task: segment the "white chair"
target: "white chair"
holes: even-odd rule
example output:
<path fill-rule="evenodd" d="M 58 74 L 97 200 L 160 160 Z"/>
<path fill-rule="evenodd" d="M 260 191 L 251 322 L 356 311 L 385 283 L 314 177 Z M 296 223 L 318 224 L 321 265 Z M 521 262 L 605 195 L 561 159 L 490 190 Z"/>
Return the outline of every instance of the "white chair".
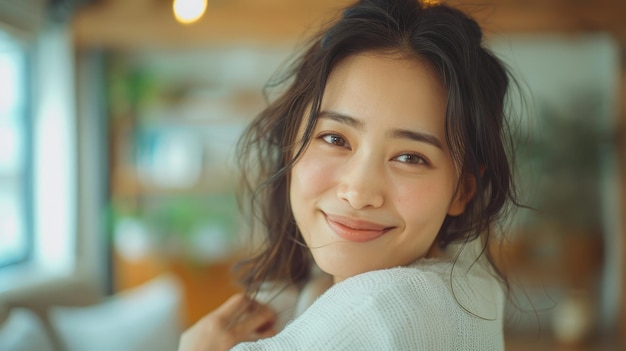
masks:
<path fill-rule="evenodd" d="M 182 299 L 182 290 L 180 282 L 171 275 L 163 275 L 138 287 L 116 295 L 104 302 L 95 305 L 84 307 L 54 307 L 49 310 L 49 319 L 51 324 L 64 348 L 68 351 L 100 350 L 105 351 L 115 350 L 120 351 L 166 350 L 170 351 L 176 349 L 182 329 L 181 313 Z"/>
<path fill-rule="evenodd" d="M 45 330 L 38 316 L 29 310 L 22 308 L 12 308 L 4 320 L 0 322 L 0 350 L 7 351 L 54 351 L 55 347 Z"/>

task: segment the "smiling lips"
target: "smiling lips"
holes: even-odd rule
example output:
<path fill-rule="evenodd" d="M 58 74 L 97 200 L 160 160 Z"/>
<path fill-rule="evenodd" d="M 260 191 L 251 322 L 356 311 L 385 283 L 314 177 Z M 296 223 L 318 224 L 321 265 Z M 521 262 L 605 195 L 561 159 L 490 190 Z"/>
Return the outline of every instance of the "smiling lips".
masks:
<path fill-rule="evenodd" d="M 376 239 L 384 234 L 392 228 L 375 223 L 351 218 L 326 214 L 325 216 L 328 223 L 338 236 L 346 240 L 356 242 L 367 242 Z"/>

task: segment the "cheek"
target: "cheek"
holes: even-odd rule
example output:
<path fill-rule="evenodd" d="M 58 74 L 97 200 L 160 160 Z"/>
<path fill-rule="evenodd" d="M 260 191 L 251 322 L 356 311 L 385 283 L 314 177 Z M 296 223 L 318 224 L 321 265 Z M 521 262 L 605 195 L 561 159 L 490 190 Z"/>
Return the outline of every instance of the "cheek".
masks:
<path fill-rule="evenodd" d="M 404 214 L 405 219 L 413 219 L 413 221 L 427 221 L 433 218 L 445 217 L 452 197 L 452 186 L 439 180 L 433 181 L 422 181 L 418 183 L 400 186 L 395 189 L 396 193 L 396 208 Z"/>
<path fill-rule="evenodd" d="M 300 203 L 301 201 L 318 195 L 330 186 L 332 182 L 332 167 L 328 167 L 324 162 L 320 162 L 315 156 L 305 152 L 302 156 L 296 163 L 291 171 L 290 197 L 294 206 Z"/>

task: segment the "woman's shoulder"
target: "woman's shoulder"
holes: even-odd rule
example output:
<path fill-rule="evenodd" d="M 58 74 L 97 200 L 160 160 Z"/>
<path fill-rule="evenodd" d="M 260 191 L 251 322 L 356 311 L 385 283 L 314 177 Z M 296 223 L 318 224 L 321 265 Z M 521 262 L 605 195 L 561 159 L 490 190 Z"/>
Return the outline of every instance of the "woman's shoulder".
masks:
<path fill-rule="evenodd" d="M 432 311 L 437 319 L 463 320 L 476 318 L 488 320 L 495 320 L 501 318 L 504 302 L 503 291 L 497 279 L 486 270 L 477 265 L 469 268 L 464 265 L 454 261 L 430 259 L 421 259 L 409 265 L 364 273 L 350 278 L 333 286 L 319 299 L 321 303 L 344 304 L 348 301 L 370 311 L 380 310 L 385 318 L 395 318 L 393 311 L 398 312 L 397 316 L 409 315 L 413 318 L 422 318 L 426 312 Z M 420 312 L 418 314 L 406 314 L 410 311 Z"/>
<path fill-rule="evenodd" d="M 466 274 L 456 270 L 463 269 L 452 261 L 420 260 L 410 265 L 363 273 L 336 284 L 328 290 L 297 320 L 295 327 L 301 330 L 325 330 L 324 336 L 332 331 L 340 331 L 340 335 L 351 335 L 375 345 L 400 350 L 441 348 L 448 349 L 461 345 L 466 349 L 497 350 L 502 338 L 502 303 L 498 297 L 497 286 L 489 276 L 478 272 Z M 305 323 L 309 325 L 300 329 Z"/>
<path fill-rule="evenodd" d="M 334 285 L 315 302 L 321 304 L 351 306 L 352 311 L 366 311 L 373 318 L 396 320 L 400 317 L 416 317 L 410 311 L 417 311 L 423 316 L 426 309 L 435 311 L 442 305 L 448 305 L 453 297 L 449 290 L 445 273 L 447 264 L 440 262 L 430 261 L 428 262 L 417 262 L 410 265 L 367 272 L 354 276 Z"/>
<path fill-rule="evenodd" d="M 477 296 L 488 290 L 484 288 L 481 274 L 471 274 L 469 279 L 460 272 L 456 272 L 460 267 L 452 262 L 433 260 L 419 260 L 410 265 L 363 273 L 335 284 L 323 294 L 300 316 L 287 325 L 284 330 L 275 337 L 247 345 L 240 350 L 307 349 L 326 350 L 353 349 L 369 350 L 390 349 L 400 350 L 435 349 L 501 350 L 503 346 L 501 319 L 493 307 L 489 309 L 476 304 Z M 495 298 L 484 305 L 494 306 Z M 467 283 L 475 277 L 479 280 Z"/>
<path fill-rule="evenodd" d="M 418 294 L 427 294 L 435 291 L 455 289 L 449 285 L 483 284 L 495 281 L 494 277 L 481 267 L 477 266 L 468 268 L 455 260 L 427 259 L 420 259 L 408 265 L 366 272 L 349 278 L 333 286 L 337 290 L 363 290 L 369 295 L 376 293 L 383 293 L 396 290 L 400 287 L 407 288 L 400 291 Z"/>

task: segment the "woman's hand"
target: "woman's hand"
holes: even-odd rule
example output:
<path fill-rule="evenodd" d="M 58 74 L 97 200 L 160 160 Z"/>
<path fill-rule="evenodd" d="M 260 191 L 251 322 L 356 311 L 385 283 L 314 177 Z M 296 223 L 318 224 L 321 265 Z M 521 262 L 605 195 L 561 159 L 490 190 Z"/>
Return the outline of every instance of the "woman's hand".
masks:
<path fill-rule="evenodd" d="M 217 309 L 204 317 L 182 334 L 178 351 L 217 351 L 228 350 L 240 342 L 253 341 L 275 335 L 274 324 L 276 317 L 275 313 L 268 307 L 250 299 L 241 294 L 233 296 Z"/>

